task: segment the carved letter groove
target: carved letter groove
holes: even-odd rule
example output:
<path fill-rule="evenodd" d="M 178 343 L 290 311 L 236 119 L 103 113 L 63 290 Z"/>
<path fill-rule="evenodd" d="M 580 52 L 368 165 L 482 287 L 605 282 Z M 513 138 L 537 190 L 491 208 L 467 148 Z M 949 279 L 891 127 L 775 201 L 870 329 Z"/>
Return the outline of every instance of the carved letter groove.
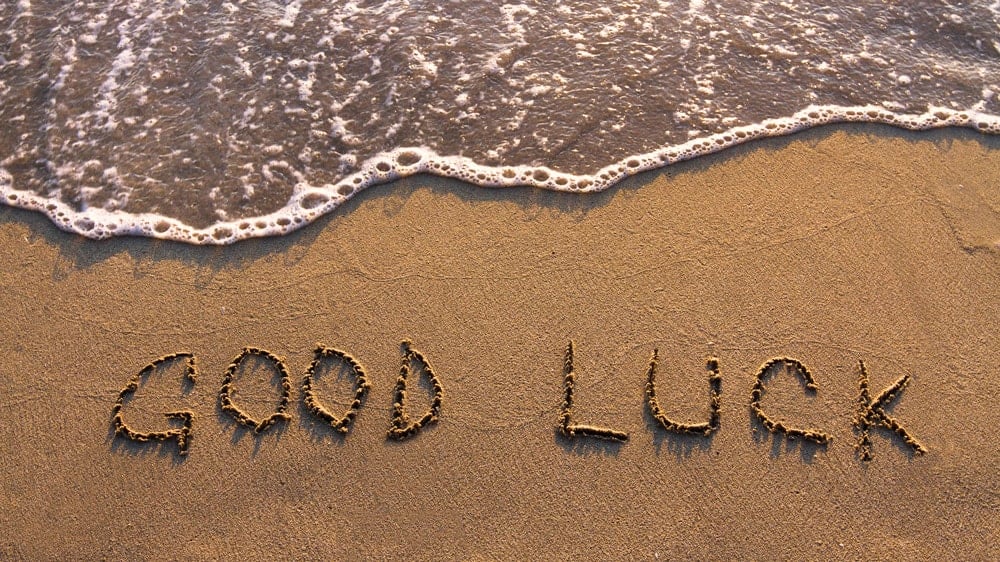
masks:
<path fill-rule="evenodd" d="M 783 365 L 785 372 L 792 374 L 792 370 L 799 375 L 805 384 L 807 392 L 815 393 L 817 387 L 811 374 L 808 370 L 800 361 L 790 358 L 774 358 L 764 363 L 758 372 L 751 396 L 750 409 L 762 425 L 771 433 L 784 433 L 790 440 L 799 437 L 825 446 L 832 440 L 832 436 L 818 429 L 809 428 L 805 429 L 791 427 L 782 422 L 772 420 L 763 410 L 760 404 L 764 391 L 764 383 L 772 371 L 774 366 Z"/>
<path fill-rule="evenodd" d="M 178 454 L 183 457 L 188 453 L 195 414 L 190 411 L 182 411 L 170 412 L 163 414 L 169 420 L 177 419 L 182 422 L 182 427 L 159 431 L 144 432 L 132 430 L 125 422 L 122 413 L 126 400 L 136 392 L 142 379 L 147 378 L 161 365 L 180 359 L 186 359 L 185 379 L 192 383 L 196 382 L 197 374 L 197 369 L 194 355 L 186 352 L 179 352 L 165 355 L 153 361 L 138 372 L 121 391 L 112 409 L 112 421 L 115 433 L 133 441 L 143 443 L 151 441 L 165 441 L 176 438 L 178 449 Z"/>
<path fill-rule="evenodd" d="M 396 384 L 394 401 L 392 407 L 392 421 L 387 437 L 397 440 L 404 440 L 414 435 L 427 425 L 436 422 L 439 418 L 443 395 L 443 387 L 424 356 L 418 351 L 413 348 L 410 341 L 402 341 L 403 355 L 400 371 Z M 415 363 L 433 387 L 433 396 L 430 408 L 419 420 L 411 423 L 408 415 L 405 410 L 405 406 L 407 391 L 407 382 L 411 367 Z"/>
<path fill-rule="evenodd" d="M 658 350 L 654 349 L 647 374 L 647 381 L 645 389 L 647 404 L 653 417 L 658 421 L 663 428 L 671 432 L 709 436 L 720 427 L 721 391 L 721 377 L 718 358 L 708 358 L 707 367 L 710 372 L 709 379 L 709 392 L 710 396 L 709 413 L 709 421 L 700 423 L 684 423 L 671 420 L 663 411 L 656 396 L 656 376 L 658 368 Z"/>
<path fill-rule="evenodd" d="M 341 434 L 347 434 L 362 405 L 370 386 L 367 381 L 365 372 L 361 365 L 348 353 L 319 344 L 314 353 L 314 359 L 306 371 L 302 386 L 304 404 L 309 411 L 326 422 L 336 431 Z M 350 367 L 355 379 L 355 388 L 353 401 L 343 417 L 338 418 L 320 403 L 313 388 L 316 369 L 324 358 L 333 358 Z"/>
<path fill-rule="evenodd" d="M 863 461 L 869 461 L 875 458 L 870 435 L 870 427 L 875 426 L 881 426 L 894 432 L 917 454 L 923 454 L 927 452 L 926 448 L 908 433 L 898 421 L 887 414 L 884 408 L 898 396 L 909 381 L 909 375 L 903 376 L 872 400 L 869 390 L 869 377 L 863 360 L 859 360 L 859 379 L 860 393 L 858 399 L 858 410 L 854 422 L 854 427 L 859 436 L 857 447 L 860 456 Z"/>
<path fill-rule="evenodd" d="M 281 359 L 268 351 L 253 347 L 245 347 L 241 353 L 231 362 L 226 371 L 219 396 L 221 409 L 231 415 L 237 422 L 254 430 L 254 434 L 259 434 L 266 430 L 277 422 L 290 420 L 291 416 L 285 412 L 290 401 L 291 389 L 290 376 L 287 368 Z M 251 355 L 256 355 L 273 363 L 281 376 L 281 384 L 282 390 L 278 407 L 274 413 L 260 421 L 254 419 L 236 405 L 231 398 L 234 387 L 233 381 L 235 373 L 244 359 Z"/>
<path fill-rule="evenodd" d="M 567 348 L 564 363 L 564 399 L 560 414 L 558 428 L 561 434 L 572 439 L 579 436 L 593 437 L 616 441 L 626 441 L 629 437 L 628 433 L 606 428 L 574 423 L 572 418 L 573 398 L 575 379 L 575 373 L 573 364 L 574 358 L 574 343 L 571 339 Z"/>

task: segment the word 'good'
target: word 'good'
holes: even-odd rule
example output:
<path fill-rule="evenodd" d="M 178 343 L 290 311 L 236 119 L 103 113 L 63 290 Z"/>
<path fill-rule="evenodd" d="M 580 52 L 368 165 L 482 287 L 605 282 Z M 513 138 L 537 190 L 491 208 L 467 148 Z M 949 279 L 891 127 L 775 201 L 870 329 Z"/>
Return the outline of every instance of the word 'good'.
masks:
<path fill-rule="evenodd" d="M 287 411 L 292 392 L 291 377 L 283 359 L 261 348 L 245 347 L 227 367 L 219 394 L 219 409 L 258 435 L 291 418 Z M 317 344 L 314 358 L 304 374 L 301 385 L 305 410 L 342 435 L 348 434 L 364 403 L 371 386 L 364 367 L 347 352 Z M 444 396 L 443 385 L 424 355 L 415 349 L 410 341 L 403 341 L 400 370 L 395 385 L 387 439 L 406 440 L 440 419 Z M 188 352 L 176 352 L 156 358 L 131 378 L 119 394 L 112 409 L 112 424 L 117 435 L 138 443 L 176 440 L 179 455 L 186 455 L 190 447 L 195 416 L 192 411 L 175 411 L 162 414 L 169 420 L 179 421 L 182 426 L 160 431 L 137 431 L 126 423 L 122 410 L 144 381 L 160 367 L 181 360 L 185 361 L 185 382 L 191 386 L 197 382 L 198 370 L 195 356 Z M 860 459 L 867 462 L 875 458 L 870 430 L 881 427 L 895 433 L 916 455 L 928 450 L 885 410 L 898 397 L 911 378 L 906 374 L 872 399 L 869 387 L 869 376 L 864 362 L 859 360 L 859 393 L 853 427 L 858 436 L 857 450 Z M 757 372 L 750 396 L 749 408 L 752 417 L 767 431 L 793 440 L 799 438 L 825 447 L 833 440 L 830 434 L 818 428 L 799 428 L 771 416 L 762 405 L 767 379 L 782 373 L 800 378 L 807 392 L 815 394 L 819 388 L 812 374 L 802 362 L 794 358 L 780 357 L 766 360 Z M 707 358 L 709 400 L 708 421 L 693 423 L 677 421 L 669 417 L 657 396 L 658 350 L 654 349 L 649 364 L 644 391 L 647 411 L 664 431 L 709 438 L 721 427 L 722 377 L 718 357 Z M 251 355 L 270 365 L 280 377 L 280 400 L 274 412 L 258 421 L 235 402 L 235 375 L 243 361 Z M 594 438 L 623 442 L 629 439 L 628 432 L 577 422 L 574 417 L 574 392 L 577 376 L 574 366 L 575 343 L 570 341 L 563 360 L 563 399 L 557 422 L 557 430 L 565 439 Z M 355 382 L 352 401 L 346 412 L 339 416 L 330 411 L 323 403 L 315 388 L 317 369 L 325 362 L 338 363 L 349 370 Z M 421 373 L 432 391 L 430 406 L 420 417 L 410 417 L 406 407 L 408 380 L 413 371 Z"/>

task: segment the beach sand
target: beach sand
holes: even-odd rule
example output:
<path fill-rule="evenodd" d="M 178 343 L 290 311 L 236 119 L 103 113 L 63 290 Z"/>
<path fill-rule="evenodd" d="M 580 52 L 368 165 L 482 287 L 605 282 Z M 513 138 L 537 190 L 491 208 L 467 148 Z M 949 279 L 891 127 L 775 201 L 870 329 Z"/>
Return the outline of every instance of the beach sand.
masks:
<path fill-rule="evenodd" d="M 997 558 L 1000 527 L 998 368 L 1000 298 L 1000 139 L 958 130 L 909 133 L 878 126 L 828 127 L 756 143 L 634 178 L 600 195 L 571 195 L 525 189 L 491 190 L 425 176 L 367 190 L 324 219 L 291 235 L 215 249 L 133 238 L 96 243 L 59 231 L 39 214 L 0 208 L 0 306 L 0 559 L 291 558 L 335 559 L 714 558 Z M 224 371 L 244 346 L 259 346 L 283 358 L 291 374 L 290 419 L 256 436 L 217 407 Z M 365 367 L 371 387 L 349 436 L 341 438 L 302 407 L 301 381 L 318 342 L 347 351 Z M 386 439 L 405 338 L 422 352 L 445 388 L 440 419 L 403 443 Z M 163 412 L 189 410 L 195 413 L 189 455 L 180 457 L 175 442 L 137 444 L 113 435 L 112 408 L 122 388 L 151 360 L 179 350 L 197 355 L 198 381 L 185 393 L 181 361 L 145 379 L 122 413 L 133 430 L 167 430 Z M 873 397 L 905 374 L 912 378 L 887 411 L 928 450 L 921 456 L 886 429 L 872 428 L 873 461 L 863 462 L 855 450 L 859 359 L 866 362 Z M 820 428 L 834 439 L 825 447 L 770 434 L 749 412 L 757 369 L 771 357 L 794 357 L 811 370 L 819 390 L 810 395 L 793 375 L 777 369 L 767 381 L 761 408 L 791 426 Z M 658 427 L 645 404 L 644 387 L 652 349 L 659 349 L 658 400 L 669 417 L 690 423 L 708 421 L 710 355 L 718 358 L 722 377 L 721 427 L 709 437 L 675 435 Z M 626 443 L 562 437 L 556 429 L 563 398 L 563 352 L 575 341 L 574 421 L 629 432 Z M 249 361 L 236 373 L 236 401 L 251 415 L 264 418 L 279 400 L 267 361 Z M 332 411 L 346 410 L 354 381 L 331 373 L 318 377 L 317 391 Z M 418 368 L 410 377 L 406 408 L 413 417 L 428 409 L 429 395 Z"/>

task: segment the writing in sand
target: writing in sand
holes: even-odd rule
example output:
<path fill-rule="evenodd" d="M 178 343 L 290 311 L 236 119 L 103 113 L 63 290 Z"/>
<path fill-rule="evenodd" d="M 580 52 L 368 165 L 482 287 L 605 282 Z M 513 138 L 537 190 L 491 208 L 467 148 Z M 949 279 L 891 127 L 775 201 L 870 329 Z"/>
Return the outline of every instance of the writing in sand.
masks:
<path fill-rule="evenodd" d="M 268 351 L 246 346 L 225 369 L 218 401 L 219 410 L 258 435 L 292 418 L 287 411 L 292 392 L 291 375 L 283 359 Z M 301 379 L 302 400 L 306 410 L 339 434 L 347 435 L 366 401 L 370 386 L 364 367 L 350 353 L 318 344 L 314 352 L 314 358 Z M 392 396 L 391 418 L 386 438 L 402 441 L 413 437 L 440 419 L 444 396 L 442 383 L 425 356 L 408 341 L 403 341 L 400 369 Z M 112 408 L 112 423 L 116 437 L 141 443 L 175 441 L 179 455 L 184 456 L 189 452 L 197 415 L 191 411 L 173 411 L 162 414 L 174 425 L 165 430 L 138 430 L 126 422 L 127 405 L 150 375 L 175 362 L 185 361 L 184 377 L 188 384 L 196 383 L 199 373 L 195 354 L 187 352 L 174 352 L 155 359 L 133 376 L 119 394 Z M 873 398 L 869 385 L 869 375 L 863 360 L 859 360 L 856 411 L 851 421 L 857 440 L 857 456 L 865 463 L 875 458 L 871 430 L 881 428 L 897 436 L 903 445 L 915 454 L 923 454 L 928 450 L 904 428 L 901 422 L 887 413 L 887 407 L 899 398 L 910 377 L 905 374 Z M 818 386 L 811 372 L 801 361 L 788 357 L 770 358 L 759 367 L 749 396 L 750 416 L 770 433 L 792 440 L 801 439 L 825 448 L 833 437 L 821 428 L 799 427 L 779 418 L 777 413 L 763 404 L 767 380 L 780 375 L 800 378 L 807 393 L 816 394 Z M 721 427 L 722 379 L 719 358 L 709 357 L 706 361 L 709 400 L 707 420 L 698 422 L 678 421 L 670 417 L 657 396 L 658 351 L 654 348 L 647 368 L 644 406 L 662 431 L 708 438 Z M 243 361 L 252 356 L 271 366 L 280 379 L 280 395 L 276 409 L 265 418 L 257 419 L 241 408 L 235 399 L 235 376 Z M 579 422 L 574 415 L 574 388 L 578 377 L 574 365 L 575 344 L 571 341 L 565 351 L 563 369 L 563 399 L 557 417 L 557 431 L 565 439 L 593 438 L 622 442 L 629 440 L 629 432 Z M 319 368 L 325 363 L 346 368 L 355 381 L 347 411 L 337 415 L 327 407 L 315 387 Z M 408 386 L 413 373 L 423 377 L 431 394 L 429 408 L 418 417 L 410 414 L 407 407 Z"/>

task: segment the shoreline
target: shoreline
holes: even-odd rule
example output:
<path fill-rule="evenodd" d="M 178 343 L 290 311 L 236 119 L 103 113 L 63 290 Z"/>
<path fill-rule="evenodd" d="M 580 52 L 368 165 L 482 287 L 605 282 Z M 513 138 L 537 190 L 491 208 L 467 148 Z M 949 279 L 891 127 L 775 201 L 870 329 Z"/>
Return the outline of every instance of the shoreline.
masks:
<path fill-rule="evenodd" d="M 493 190 L 421 175 L 368 190 L 303 230 L 219 248 L 131 237 L 95 242 L 62 232 L 39 213 L 0 208 L 0 241 L 4 246 L 0 360 L 0 449 L 4 558 L 109 557 L 265 558 L 276 553 L 298 557 L 519 558 L 525 557 L 734 558 L 988 557 L 995 552 L 998 448 L 990 428 L 999 425 L 995 328 L 1000 308 L 1000 138 L 956 130 L 909 133 L 886 127 L 837 125 L 752 143 L 631 178 L 600 194 L 574 195 L 523 188 Z M 245 346 L 261 347 L 283 360 L 291 376 L 289 419 L 255 436 L 217 406 L 225 371 Z M 336 434 L 304 406 L 301 384 L 318 343 L 344 350 L 362 364 L 371 387 L 347 436 Z M 427 359 L 444 390 L 439 419 L 402 443 L 386 439 L 405 339 Z M 163 412 L 194 412 L 188 455 L 180 457 L 174 442 L 136 444 L 114 436 L 111 410 L 124 385 L 154 358 L 180 351 L 197 355 L 198 381 L 186 388 L 179 363 L 143 380 L 123 409 L 127 424 L 145 431 L 169 429 Z M 873 396 L 907 374 L 911 378 L 888 412 L 928 449 L 919 457 L 886 428 L 872 428 L 873 461 L 862 461 L 855 450 L 860 359 L 866 364 Z M 793 426 L 823 429 L 833 440 L 824 447 L 771 434 L 752 416 L 752 394 L 761 364 L 780 355 L 801 361 L 816 379 L 814 395 L 795 377 L 776 372 L 767 379 L 761 408 Z M 692 423 L 709 419 L 708 356 L 717 358 L 721 379 L 720 428 L 707 437 L 666 432 L 649 413 L 644 392 L 652 349 L 658 349 L 657 400 L 670 418 Z M 563 437 L 558 428 L 564 393 L 564 354 L 571 339 L 575 348 L 574 422 L 629 432 L 626 443 Z M 257 365 L 236 380 L 235 401 L 259 421 L 279 402 L 271 367 Z M 336 416 L 348 408 L 354 380 L 325 376 L 315 389 Z M 408 412 L 416 417 L 431 404 L 426 385 L 418 375 L 410 382 Z"/>
<path fill-rule="evenodd" d="M 202 226 L 187 224 L 173 217 L 153 213 L 111 212 L 97 208 L 86 211 L 77 211 L 64 203 L 12 188 L 13 177 L 0 167 L 0 198 L 10 206 L 45 214 L 61 230 L 97 240 L 126 236 L 138 236 L 201 245 L 228 245 L 248 239 L 287 235 L 311 224 L 335 211 L 358 194 L 371 188 L 413 178 L 432 177 L 439 181 L 457 180 L 486 189 L 505 188 L 531 188 L 564 193 L 601 193 L 625 181 L 647 173 L 656 173 L 684 163 L 767 140 L 779 139 L 828 127 L 890 128 L 906 133 L 924 133 L 932 131 L 974 131 L 993 138 L 992 147 L 997 145 L 995 136 L 1000 130 L 1000 118 L 978 112 L 933 108 L 922 114 L 897 115 L 877 105 L 848 107 L 830 106 L 810 106 L 787 118 L 768 119 L 756 124 L 738 127 L 704 137 L 694 138 L 680 145 L 670 145 L 649 153 L 629 156 L 589 174 L 572 174 L 547 167 L 522 165 L 486 166 L 462 156 L 442 156 L 420 147 L 402 147 L 371 157 L 355 172 L 333 184 L 321 186 L 297 185 L 284 205 L 277 210 L 262 215 L 215 222 Z"/>

